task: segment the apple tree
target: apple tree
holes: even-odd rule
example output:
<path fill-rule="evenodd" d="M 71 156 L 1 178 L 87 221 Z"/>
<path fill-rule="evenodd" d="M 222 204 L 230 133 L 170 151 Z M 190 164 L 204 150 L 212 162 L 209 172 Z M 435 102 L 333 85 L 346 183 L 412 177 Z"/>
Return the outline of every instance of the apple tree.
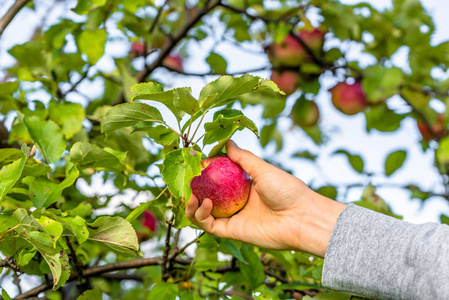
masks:
<path fill-rule="evenodd" d="M 397 217 L 377 191 L 407 164 L 419 163 L 407 159 L 413 145 L 406 144 L 385 156 L 380 172 L 369 169 L 370 153 L 351 146 L 332 148 L 334 130 L 325 124 L 326 119 L 349 120 L 359 117 L 366 133 L 387 136 L 397 134 L 407 124 L 413 123 L 421 137 L 416 142 L 422 152 L 434 156 L 432 169 L 440 175 L 437 190 L 428 190 L 415 181 L 396 179 L 396 188 L 408 193 L 409 199 L 419 199 L 424 203 L 433 196 L 448 200 L 449 147 L 447 102 L 449 98 L 449 42 L 433 43 L 435 23 L 418 0 L 394 0 L 388 8 L 380 9 L 366 3 L 348 5 L 334 0 L 290 1 L 234 0 L 151 1 L 85 0 L 7 0 L 0 5 L 0 38 L 2 43 L 0 69 L 0 279 L 3 299 L 271 299 L 351 299 L 350 295 L 328 291 L 321 286 L 322 259 L 306 253 L 268 250 L 206 234 L 193 226 L 186 217 L 184 209 L 191 196 L 190 181 L 201 173 L 201 160 L 225 152 L 224 145 L 231 138 L 242 138 L 268 161 L 296 175 L 291 161 L 313 168 L 317 176 L 304 179 L 310 187 L 331 198 L 343 201 L 354 187 L 359 192 L 357 204 Z M 346 166 L 355 182 L 340 184 L 321 176 L 322 164 L 335 156 L 348 158 Z M 442 215 L 440 221 L 448 223 L 449 217 Z M 406 63 L 397 63 L 401 54 Z"/>

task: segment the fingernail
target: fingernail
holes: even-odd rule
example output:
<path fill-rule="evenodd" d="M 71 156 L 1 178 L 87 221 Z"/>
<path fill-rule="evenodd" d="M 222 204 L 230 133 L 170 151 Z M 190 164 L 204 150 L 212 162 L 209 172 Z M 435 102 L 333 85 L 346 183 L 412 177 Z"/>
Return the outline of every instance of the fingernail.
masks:
<path fill-rule="evenodd" d="M 238 148 L 239 148 L 236 143 L 232 140 L 230 140 L 232 146 Z"/>

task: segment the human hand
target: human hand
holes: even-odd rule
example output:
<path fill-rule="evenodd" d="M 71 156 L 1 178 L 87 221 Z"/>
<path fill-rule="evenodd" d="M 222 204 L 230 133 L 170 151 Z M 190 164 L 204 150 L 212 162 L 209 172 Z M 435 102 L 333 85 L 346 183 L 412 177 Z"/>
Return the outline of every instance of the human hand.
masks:
<path fill-rule="evenodd" d="M 248 151 L 239 148 L 230 140 L 227 144 L 227 150 L 229 158 L 242 167 L 252 178 L 252 183 L 248 201 L 241 211 L 229 218 L 215 218 L 210 214 L 213 205 L 211 199 L 205 199 L 201 205 L 196 197 L 192 196 L 186 208 L 186 215 L 193 223 L 207 232 L 220 237 L 233 239 L 253 244 L 260 247 L 277 250 L 302 250 L 323 257 L 333 228 L 342 210 L 344 205 L 322 196 L 309 189 L 301 180 L 275 167 Z"/>

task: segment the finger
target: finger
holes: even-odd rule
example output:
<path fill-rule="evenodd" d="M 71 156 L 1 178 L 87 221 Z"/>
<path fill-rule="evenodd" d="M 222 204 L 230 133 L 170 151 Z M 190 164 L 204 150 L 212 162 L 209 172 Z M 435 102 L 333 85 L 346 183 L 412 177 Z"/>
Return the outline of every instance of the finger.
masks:
<path fill-rule="evenodd" d="M 214 205 L 210 199 L 207 198 L 203 200 L 202 205 L 196 210 L 195 215 L 195 220 L 197 224 L 207 232 L 220 237 L 225 238 L 229 238 L 227 233 L 227 229 L 226 225 L 229 219 L 225 218 L 215 219 L 211 214 L 212 209 Z"/>
<path fill-rule="evenodd" d="M 196 221 L 194 219 L 194 217 L 195 213 L 199 206 L 199 202 L 195 195 L 192 194 L 192 196 L 189 202 L 187 203 L 186 208 L 186 215 L 188 219 L 192 222 Z"/>
<path fill-rule="evenodd" d="M 272 166 L 260 158 L 249 151 L 241 149 L 231 140 L 229 140 L 226 145 L 227 154 L 230 159 L 239 165 L 254 179 L 259 174 L 267 167 L 272 167 Z"/>

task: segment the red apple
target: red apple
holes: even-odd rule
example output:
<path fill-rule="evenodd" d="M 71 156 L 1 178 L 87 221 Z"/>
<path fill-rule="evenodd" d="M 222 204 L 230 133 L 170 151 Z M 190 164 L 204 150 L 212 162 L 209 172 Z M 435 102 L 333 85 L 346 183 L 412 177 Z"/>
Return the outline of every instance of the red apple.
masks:
<path fill-rule="evenodd" d="M 145 210 L 143 213 L 143 217 L 140 219 L 139 223 L 136 227 L 136 233 L 138 238 L 140 242 L 147 240 L 153 236 L 157 228 L 157 220 L 153 213 L 149 210 Z"/>
<path fill-rule="evenodd" d="M 211 214 L 215 217 L 219 218 L 224 217 L 230 217 L 241 209 L 246 203 L 248 199 L 251 184 L 249 175 L 238 165 L 233 162 L 230 158 L 225 155 L 221 155 L 205 159 L 202 163 L 202 170 L 201 175 L 193 178 L 190 185 L 193 193 L 198 199 L 201 204 L 205 198 L 211 199 L 213 206 Z"/>
<path fill-rule="evenodd" d="M 295 36 L 289 33 L 282 42 L 273 44 L 268 48 L 269 58 L 273 65 L 278 66 L 290 66 L 292 67 L 301 65 L 308 58 L 308 54 L 302 45 Z M 320 28 L 315 28 L 312 30 L 303 30 L 298 33 L 298 36 L 312 51 L 317 52 L 322 49 L 324 42 L 324 33 Z"/>
<path fill-rule="evenodd" d="M 269 51 L 269 58 L 273 65 L 278 66 L 298 66 L 304 61 L 306 54 L 301 44 L 293 35 L 289 34 L 284 40 L 279 43 L 276 43 L 270 46 Z"/>
<path fill-rule="evenodd" d="M 299 126 L 304 127 L 308 127 L 316 125 L 319 119 L 319 109 L 314 101 L 309 101 L 303 97 L 299 97 L 293 107 L 290 115 L 294 123 Z"/>
<path fill-rule="evenodd" d="M 182 60 L 182 59 L 179 55 L 173 54 L 169 54 L 163 61 L 163 65 L 177 71 L 183 71 Z"/>
<path fill-rule="evenodd" d="M 364 110 L 367 106 L 367 101 L 360 82 L 356 82 L 352 84 L 349 84 L 345 82 L 341 82 L 332 88 L 330 90 L 332 94 L 332 102 L 335 107 L 343 113 L 349 115 L 353 115 L 358 113 Z"/>
<path fill-rule="evenodd" d="M 146 51 L 146 47 L 144 44 L 137 42 L 133 42 L 131 45 L 130 55 L 133 57 L 137 57 L 145 55 Z"/>
<path fill-rule="evenodd" d="M 286 93 L 287 96 L 290 95 L 296 91 L 299 85 L 300 79 L 298 72 L 297 72 L 290 70 L 281 70 L 273 69 L 272 71 L 271 80 L 276 83 L 279 88 Z"/>
<path fill-rule="evenodd" d="M 445 118 L 443 113 L 439 113 L 436 120 L 431 126 L 433 133 L 430 132 L 429 129 L 424 122 L 420 121 L 417 122 L 417 125 L 420 132 L 422 136 L 423 140 L 428 141 L 435 139 L 440 139 L 447 135 L 447 129 L 444 125 Z"/>
<path fill-rule="evenodd" d="M 300 31 L 299 36 L 300 40 L 301 38 L 309 48 L 314 51 L 319 51 L 322 49 L 324 42 L 324 38 L 325 32 L 318 28 L 314 28 L 314 29 L 310 31 L 308 30 L 304 30 Z"/>
<path fill-rule="evenodd" d="M 155 217 L 153 213 L 147 210 L 145 210 L 143 214 L 144 216 L 144 218 L 141 224 L 150 230 L 150 231 L 154 233 L 156 231 L 157 223 L 156 217 Z"/>

